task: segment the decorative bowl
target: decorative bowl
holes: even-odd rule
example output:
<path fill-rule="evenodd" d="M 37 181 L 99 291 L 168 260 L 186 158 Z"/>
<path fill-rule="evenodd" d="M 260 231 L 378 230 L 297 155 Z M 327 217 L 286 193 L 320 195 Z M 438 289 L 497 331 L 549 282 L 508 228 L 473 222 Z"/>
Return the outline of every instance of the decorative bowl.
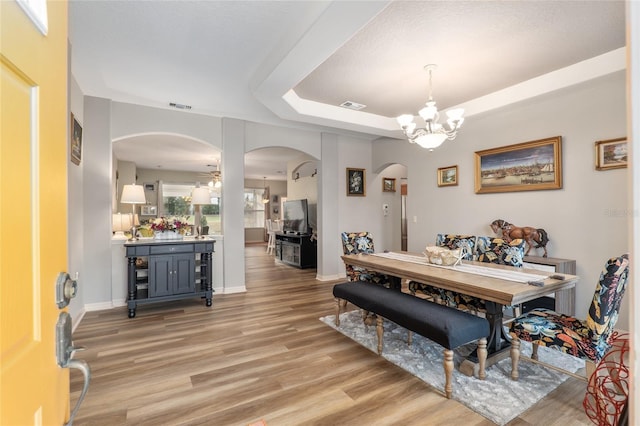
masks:
<path fill-rule="evenodd" d="M 445 247 L 431 246 L 427 246 L 424 253 L 430 263 L 434 264 L 441 265 L 449 266 L 454 265 L 460 260 L 461 256 L 461 248 L 453 249 L 449 249 Z"/>

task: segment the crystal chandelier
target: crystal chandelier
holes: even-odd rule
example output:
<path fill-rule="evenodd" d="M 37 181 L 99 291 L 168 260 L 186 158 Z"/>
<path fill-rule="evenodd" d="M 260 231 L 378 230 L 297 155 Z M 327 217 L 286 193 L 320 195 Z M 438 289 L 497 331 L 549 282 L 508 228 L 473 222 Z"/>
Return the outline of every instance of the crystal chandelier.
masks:
<path fill-rule="evenodd" d="M 465 119 L 461 116 L 465 113 L 463 108 L 452 109 L 447 111 L 447 128 L 438 122 L 439 118 L 439 113 L 435 102 L 432 97 L 432 72 L 438 65 L 430 64 L 423 67 L 429 74 L 429 97 L 425 107 L 420 110 L 419 114 L 425 122 L 425 126 L 419 129 L 414 121 L 414 116 L 410 114 L 405 114 L 397 117 L 397 120 L 410 143 L 416 143 L 422 147 L 431 150 L 438 147 L 446 140 L 451 140 L 455 139 L 458 130 Z"/>

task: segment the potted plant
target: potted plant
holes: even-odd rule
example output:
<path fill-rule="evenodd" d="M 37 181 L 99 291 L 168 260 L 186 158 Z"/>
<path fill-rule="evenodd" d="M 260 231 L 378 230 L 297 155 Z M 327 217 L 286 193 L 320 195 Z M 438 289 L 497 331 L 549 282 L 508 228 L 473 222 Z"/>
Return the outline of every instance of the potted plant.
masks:
<path fill-rule="evenodd" d="M 209 228 L 206 216 L 203 215 L 201 218 L 200 222 L 201 230 L 201 235 L 208 235 Z"/>

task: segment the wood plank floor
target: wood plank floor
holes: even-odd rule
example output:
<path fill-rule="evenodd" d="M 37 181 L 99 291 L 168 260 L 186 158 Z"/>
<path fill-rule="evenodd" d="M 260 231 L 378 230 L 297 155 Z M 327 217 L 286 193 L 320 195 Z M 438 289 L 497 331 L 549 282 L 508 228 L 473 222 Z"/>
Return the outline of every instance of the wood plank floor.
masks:
<path fill-rule="evenodd" d="M 207 308 L 201 299 L 138 306 L 136 319 L 128 319 L 126 307 L 87 313 L 74 334 L 74 343 L 88 349 L 75 355 L 90 362 L 93 378 L 89 391 L 73 425 L 244 425 L 264 419 L 269 426 L 292 425 L 492 425 L 489 421 L 457 402 L 450 400 L 421 381 L 323 324 L 317 318 L 334 313 L 333 282 L 315 281 L 315 270 L 300 270 L 275 262 L 273 257 L 266 254 L 264 245 L 246 247 L 246 294 L 214 295 L 213 308 Z M 585 425 L 590 423 L 581 406 L 586 384 L 570 377 L 564 384 L 509 425 Z M 82 378 L 78 372 L 71 372 L 72 407 L 79 396 Z"/>

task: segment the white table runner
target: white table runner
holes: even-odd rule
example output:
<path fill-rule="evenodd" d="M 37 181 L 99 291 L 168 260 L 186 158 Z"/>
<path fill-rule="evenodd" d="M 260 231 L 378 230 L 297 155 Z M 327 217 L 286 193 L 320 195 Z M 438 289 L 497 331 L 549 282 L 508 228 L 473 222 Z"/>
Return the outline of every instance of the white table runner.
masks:
<path fill-rule="evenodd" d="M 448 266 L 432 264 L 423 256 L 392 252 L 376 253 L 370 255 L 391 259 L 420 264 L 428 266 L 447 269 L 495 278 L 522 283 L 526 283 L 530 281 L 540 281 L 550 277 L 548 276 L 528 273 L 517 271 L 506 270 L 476 265 L 465 264 L 461 264 L 454 266 Z"/>

